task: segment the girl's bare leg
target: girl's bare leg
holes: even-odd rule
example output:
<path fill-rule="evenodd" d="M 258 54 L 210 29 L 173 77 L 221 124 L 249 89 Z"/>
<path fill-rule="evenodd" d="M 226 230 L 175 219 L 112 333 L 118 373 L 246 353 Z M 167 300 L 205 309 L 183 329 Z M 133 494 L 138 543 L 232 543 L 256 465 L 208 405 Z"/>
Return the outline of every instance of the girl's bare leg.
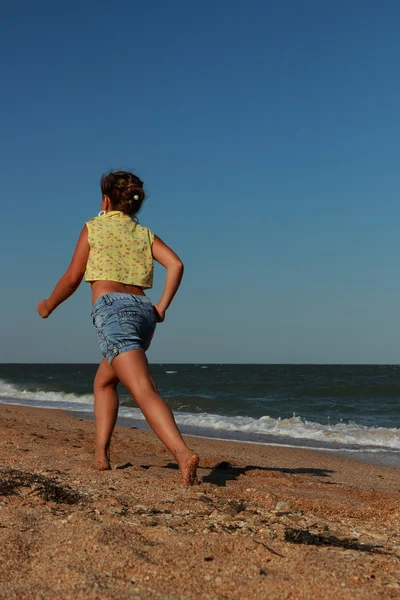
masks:
<path fill-rule="evenodd" d="M 111 469 L 109 452 L 110 448 L 110 442 L 117 418 L 119 405 L 119 399 L 117 391 L 117 387 L 119 380 L 111 366 L 104 357 L 100 364 L 94 380 L 94 394 L 95 400 L 94 407 L 96 438 L 95 467 L 99 470 L 107 470 Z"/>
<path fill-rule="evenodd" d="M 159 395 L 151 375 L 145 353 L 139 349 L 125 352 L 117 356 L 111 364 L 116 376 L 116 380 L 120 380 L 129 391 L 143 413 L 147 421 L 161 441 L 177 460 L 181 473 L 184 485 L 191 485 L 196 482 L 196 471 L 199 460 L 199 456 L 187 447 L 177 427 L 171 410 Z"/>

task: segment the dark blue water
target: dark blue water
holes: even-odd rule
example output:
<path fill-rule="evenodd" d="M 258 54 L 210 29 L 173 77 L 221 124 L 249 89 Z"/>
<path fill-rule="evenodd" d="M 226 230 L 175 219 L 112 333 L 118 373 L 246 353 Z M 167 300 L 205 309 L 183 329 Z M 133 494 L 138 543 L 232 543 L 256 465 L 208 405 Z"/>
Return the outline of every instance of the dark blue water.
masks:
<path fill-rule="evenodd" d="M 380 366 L 294 365 L 186 365 L 152 365 L 152 370 L 161 394 L 172 408 L 183 431 L 197 434 L 249 441 L 282 442 L 312 446 L 354 449 L 360 448 L 381 451 L 400 451 L 399 407 L 400 395 L 400 367 L 395 365 Z M 80 411 L 91 412 L 93 403 L 92 384 L 97 365 L 3 364 L 0 368 L 0 401 Z M 140 413 L 125 390 L 121 389 L 121 417 L 137 421 L 141 419 Z"/>

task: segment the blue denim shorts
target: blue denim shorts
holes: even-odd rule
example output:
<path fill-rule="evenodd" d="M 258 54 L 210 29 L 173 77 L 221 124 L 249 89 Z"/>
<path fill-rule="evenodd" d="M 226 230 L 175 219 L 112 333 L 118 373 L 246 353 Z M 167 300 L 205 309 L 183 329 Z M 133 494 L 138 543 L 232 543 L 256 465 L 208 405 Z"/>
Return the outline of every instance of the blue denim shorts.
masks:
<path fill-rule="evenodd" d="M 120 293 L 110 293 L 102 296 L 93 304 L 92 315 L 93 323 L 97 331 L 98 340 L 103 356 L 107 358 L 109 364 L 119 354 L 130 350 L 141 349 L 145 351 L 149 348 L 156 326 L 156 315 L 152 303 L 147 297 Z"/>

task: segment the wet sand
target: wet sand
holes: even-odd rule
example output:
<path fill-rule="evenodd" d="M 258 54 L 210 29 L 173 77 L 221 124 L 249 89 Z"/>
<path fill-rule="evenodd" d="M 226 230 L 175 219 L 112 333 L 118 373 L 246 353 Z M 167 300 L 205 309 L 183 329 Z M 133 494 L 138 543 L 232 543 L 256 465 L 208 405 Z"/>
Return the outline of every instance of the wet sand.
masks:
<path fill-rule="evenodd" d="M 187 437 L 190 446 L 200 454 L 199 486 L 183 489 L 175 463 L 151 432 L 118 426 L 111 452 L 113 471 L 98 472 L 92 467 L 94 443 L 94 423 L 59 411 L 0 405 L 0 599 L 118 599 L 133 598 L 173 600 L 194 599 L 333 599 L 400 598 L 400 469 L 358 462 L 328 453 L 301 449 L 255 445 Z"/>

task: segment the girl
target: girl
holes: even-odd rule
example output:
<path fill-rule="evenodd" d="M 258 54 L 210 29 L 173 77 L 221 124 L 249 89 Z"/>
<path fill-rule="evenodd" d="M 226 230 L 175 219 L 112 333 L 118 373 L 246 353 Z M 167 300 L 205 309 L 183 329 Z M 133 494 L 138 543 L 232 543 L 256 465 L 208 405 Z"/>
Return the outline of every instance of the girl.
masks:
<path fill-rule="evenodd" d="M 86 223 L 82 230 L 69 268 L 57 284 L 49 298 L 41 301 L 37 308 L 39 315 L 45 319 L 64 301 L 76 291 L 85 273 L 85 279 L 91 284 L 93 309 L 92 316 L 103 357 L 94 380 L 94 406 L 96 438 L 95 467 L 100 470 L 110 470 L 110 443 L 117 417 L 119 404 L 117 386 L 120 380 L 139 406 L 152 429 L 178 462 L 184 486 L 196 483 L 196 472 L 199 456 L 187 447 L 177 427 L 172 412 L 160 396 L 150 372 L 145 352 L 149 346 L 157 324 L 164 321 L 166 312 L 179 287 L 183 273 L 183 264 L 177 255 L 148 229 L 139 225 L 135 219 L 145 199 L 143 182 L 131 172 L 117 171 L 102 177 L 101 182 L 102 201 L 100 214 Z M 153 273 L 153 259 L 165 267 L 167 272 L 164 290 L 158 303 L 153 306 L 143 291 L 152 287 Z"/>

